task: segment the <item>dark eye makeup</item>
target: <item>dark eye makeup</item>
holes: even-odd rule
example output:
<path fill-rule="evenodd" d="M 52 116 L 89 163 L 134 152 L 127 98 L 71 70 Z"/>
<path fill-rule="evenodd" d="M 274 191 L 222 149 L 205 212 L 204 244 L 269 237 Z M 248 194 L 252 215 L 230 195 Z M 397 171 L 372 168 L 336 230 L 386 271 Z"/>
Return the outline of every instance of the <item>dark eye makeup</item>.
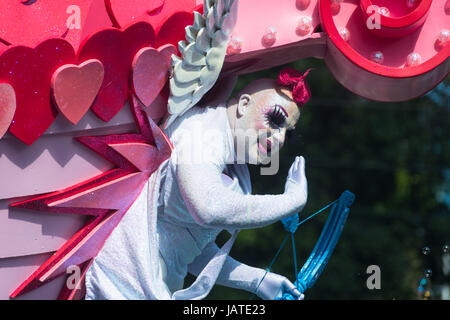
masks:
<path fill-rule="evenodd" d="M 287 118 L 285 113 L 281 106 L 277 105 L 275 105 L 272 109 L 265 114 L 266 120 L 270 123 L 268 124 L 274 125 L 278 127 L 282 125 L 286 120 Z"/>

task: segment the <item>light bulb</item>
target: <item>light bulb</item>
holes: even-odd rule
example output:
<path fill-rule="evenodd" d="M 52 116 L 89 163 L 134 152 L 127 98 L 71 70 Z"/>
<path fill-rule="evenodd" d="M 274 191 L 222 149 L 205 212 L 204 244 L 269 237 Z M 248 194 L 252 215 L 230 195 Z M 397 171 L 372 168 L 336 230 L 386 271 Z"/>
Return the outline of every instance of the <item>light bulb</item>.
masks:
<path fill-rule="evenodd" d="M 297 25 L 296 30 L 297 35 L 301 36 L 305 36 L 309 34 L 312 30 L 312 21 L 310 17 L 304 16 L 302 17 L 301 17 Z"/>
<path fill-rule="evenodd" d="M 236 37 L 237 38 L 232 38 L 229 42 L 227 49 L 227 54 L 231 55 L 235 54 L 239 54 L 242 50 L 242 41 L 240 38 Z"/>
<path fill-rule="evenodd" d="M 384 54 L 380 51 L 374 51 L 370 56 L 370 60 L 376 63 L 381 64 L 384 62 Z"/>
<path fill-rule="evenodd" d="M 276 28 L 272 27 L 268 27 L 265 32 L 263 36 L 262 41 L 263 46 L 268 47 L 272 46 L 276 41 L 277 36 L 277 32 Z"/>
<path fill-rule="evenodd" d="M 348 29 L 346 27 L 342 27 L 344 28 L 341 28 L 339 32 L 344 41 L 349 41 L 350 37 L 350 33 Z"/>
<path fill-rule="evenodd" d="M 416 66 L 420 64 L 422 59 L 421 58 L 420 54 L 416 53 L 412 53 L 407 56 L 406 65 L 408 67 Z"/>

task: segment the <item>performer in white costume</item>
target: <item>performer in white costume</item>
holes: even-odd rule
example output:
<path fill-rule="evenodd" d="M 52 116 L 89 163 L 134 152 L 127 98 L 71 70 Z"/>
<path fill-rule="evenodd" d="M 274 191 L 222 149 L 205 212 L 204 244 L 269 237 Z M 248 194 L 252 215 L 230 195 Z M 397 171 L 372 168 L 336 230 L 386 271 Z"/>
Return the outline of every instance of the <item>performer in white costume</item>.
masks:
<path fill-rule="evenodd" d="M 309 97 L 298 100 L 297 83 L 285 87 L 270 79 L 262 79 L 252 83 L 226 104 L 221 104 L 215 107 L 194 107 L 178 118 L 165 132 L 174 146 L 173 154 L 151 177 L 138 198 L 109 238 L 86 274 L 86 299 L 204 299 L 215 283 L 252 292 L 264 299 L 274 299 L 286 291 L 298 299 L 302 298 L 293 284 L 283 276 L 268 272 L 261 283 L 266 270 L 248 266 L 231 258 L 228 254 L 240 229 L 263 227 L 302 210 L 307 200 L 307 183 L 304 171 L 304 159 L 298 156 L 290 168 L 283 195 L 251 195 L 251 186 L 247 163 L 266 163 L 282 148 L 287 131 L 294 129 L 300 115 L 300 109 Z M 226 229 L 232 236 L 220 249 L 215 243 L 217 235 Z M 188 288 L 183 288 L 184 279 L 188 272 L 197 276 L 196 281 Z M 249 129 L 257 133 L 256 138 L 247 140 Z M 240 144 L 245 146 L 243 155 L 238 152 Z M 301 76 L 296 82 L 304 81 Z"/>

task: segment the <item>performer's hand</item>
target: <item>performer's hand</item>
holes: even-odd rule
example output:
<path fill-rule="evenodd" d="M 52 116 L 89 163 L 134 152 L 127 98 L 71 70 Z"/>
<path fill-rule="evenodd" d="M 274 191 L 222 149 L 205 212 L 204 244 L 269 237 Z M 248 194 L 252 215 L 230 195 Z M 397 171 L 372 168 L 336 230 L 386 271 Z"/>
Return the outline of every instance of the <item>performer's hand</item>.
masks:
<path fill-rule="evenodd" d="M 270 272 L 266 274 L 264 279 L 260 285 L 256 293 L 261 299 L 268 300 L 274 300 L 278 298 L 281 298 L 284 293 L 288 293 L 292 295 L 296 300 L 303 300 L 304 296 L 298 291 L 294 284 L 284 277 L 280 275 Z"/>
<path fill-rule="evenodd" d="M 308 194 L 307 187 L 307 180 L 305 174 L 305 159 L 301 156 L 295 159 L 289 170 L 288 175 L 285 186 L 285 193 L 291 193 L 299 199 L 300 208 L 298 209 L 301 210 L 306 203 Z"/>

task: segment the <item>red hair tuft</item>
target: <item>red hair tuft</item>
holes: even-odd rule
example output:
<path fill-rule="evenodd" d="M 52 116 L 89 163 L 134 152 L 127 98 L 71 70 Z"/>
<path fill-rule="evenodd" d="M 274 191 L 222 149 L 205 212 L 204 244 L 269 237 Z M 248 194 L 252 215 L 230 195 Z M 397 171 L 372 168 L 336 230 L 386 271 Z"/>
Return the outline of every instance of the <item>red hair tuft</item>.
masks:
<path fill-rule="evenodd" d="M 283 87 L 287 88 L 292 92 L 293 100 L 301 107 L 309 101 L 311 97 L 310 89 L 305 79 L 311 69 L 309 69 L 303 74 L 299 71 L 292 68 L 284 68 L 279 74 L 277 84 Z"/>

